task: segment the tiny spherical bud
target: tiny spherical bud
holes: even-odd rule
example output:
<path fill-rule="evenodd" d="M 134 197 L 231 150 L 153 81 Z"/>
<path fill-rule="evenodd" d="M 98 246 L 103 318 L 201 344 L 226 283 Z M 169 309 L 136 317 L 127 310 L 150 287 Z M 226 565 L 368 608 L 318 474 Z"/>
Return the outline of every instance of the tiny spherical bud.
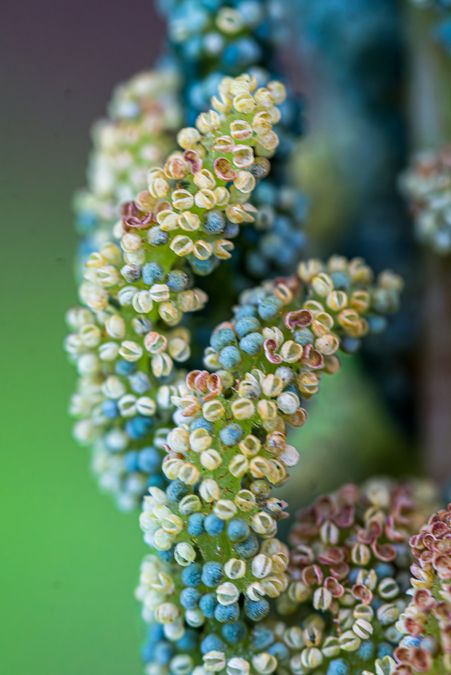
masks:
<path fill-rule="evenodd" d="M 237 347 L 233 346 L 227 346 L 220 351 L 219 357 L 219 361 L 222 366 L 226 369 L 232 369 L 238 365 L 241 361 L 241 356 L 239 351 Z"/>
<path fill-rule="evenodd" d="M 189 438 L 189 442 L 191 449 L 195 452 L 201 452 L 209 449 L 212 443 L 212 437 L 208 430 L 203 428 L 198 428 L 191 432 Z"/>
<path fill-rule="evenodd" d="M 243 433 L 241 426 L 235 423 L 227 425 L 221 429 L 219 434 L 222 443 L 227 446 L 232 446 L 238 444 L 242 437 Z"/>
<path fill-rule="evenodd" d="M 142 357 L 143 351 L 142 347 L 133 341 L 127 340 L 122 342 L 119 351 L 120 356 L 127 361 L 132 362 L 136 362 Z"/>
<path fill-rule="evenodd" d="M 225 656 L 223 652 L 215 651 L 211 651 L 204 655 L 203 659 L 205 668 L 209 672 L 219 672 L 225 669 L 226 661 Z"/>
<path fill-rule="evenodd" d="M 352 631 L 346 631 L 339 636 L 339 642 L 341 647 L 344 651 L 351 652 L 357 651 L 361 644 L 361 639 Z"/>
<path fill-rule="evenodd" d="M 268 653 L 260 653 L 252 658 L 252 664 L 256 671 L 256 672 L 264 674 L 264 675 L 276 672 L 278 662 L 276 657 Z"/>
<path fill-rule="evenodd" d="M 228 523 L 227 528 L 227 534 L 231 542 L 239 542 L 245 540 L 249 536 L 250 532 L 249 527 L 245 521 L 240 519 L 233 519 Z M 236 506 L 235 509 L 236 512 Z"/>
<path fill-rule="evenodd" d="M 234 418 L 238 420 L 244 420 L 249 419 L 254 416 L 255 411 L 255 407 L 253 402 L 249 399 L 244 398 L 240 398 L 233 402 L 231 407 Z"/>
<path fill-rule="evenodd" d="M 177 235 L 171 240 L 170 248 L 177 256 L 184 257 L 192 253 L 194 244 L 192 240 L 188 236 L 182 235 Z"/>
<path fill-rule="evenodd" d="M 171 449 L 179 453 L 185 453 L 189 448 L 189 432 L 185 429 L 177 427 L 168 433 L 167 442 Z"/>
<path fill-rule="evenodd" d="M 181 467 L 176 476 L 179 480 L 188 485 L 195 485 L 199 481 L 200 475 L 200 470 L 193 464 L 188 462 L 184 462 Z"/>
<path fill-rule="evenodd" d="M 327 610 L 331 606 L 333 599 L 331 592 L 327 588 L 321 587 L 316 589 L 313 596 L 313 605 L 315 609 L 323 611 Z"/>
<path fill-rule="evenodd" d="M 173 536 L 166 532 L 162 529 L 158 529 L 153 536 L 153 544 L 158 550 L 165 551 L 169 550 L 172 546 L 173 542 Z"/>
<path fill-rule="evenodd" d="M 132 301 L 132 305 L 135 311 L 139 313 L 149 313 L 152 309 L 153 305 L 153 301 L 150 292 L 146 290 L 142 290 L 137 292 L 133 297 Z"/>
<path fill-rule="evenodd" d="M 252 435 L 248 435 L 240 442 L 239 447 L 242 453 L 247 457 L 253 457 L 258 454 L 261 448 L 261 442 L 257 437 Z"/>
<path fill-rule="evenodd" d="M 195 148 L 199 142 L 201 138 L 199 131 L 193 127 L 188 127 L 179 131 L 177 137 L 177 141 L 181 148 L 188 149 Z"/>
<path fill-rule="evenodd" d="M 205 522 L 204 524 L 206 532 L 211 536 L 217 536 L 221 534 L 224 530 L 225 526 L 224 520 L 223 520 L 214 514 L 210 514 L 205 518 Z"/>
<path fill-rule="evenodd" d="M 219 585 L 223 578 L 223 570 L 222 565 L 216 562 L 208 562 L 203 565 L 202 571 L 202 581 L 206 586 L 210 587 L 214 587 Z"/>
<path fill-rule="evenodd" d="M 237 511 L 237 507 L 232 500 L 219 499 L 214 507 L 214 512 L 220 519 L 225 520 L 229 520 L 235 516 Z"/>
<path fill-rule="evenodd" d="M 271 558 L 263 554 L 259 554 L 253 559 L 252 564 L 252 572 L 255 577 L 260 579 L 268 576 L 272 572 L 273 564 Z"/>
<path fill-rule="evenodd" d="M 368 546 L 364 544 L 356 543 L 352 548 L 351 553 L 351 557 L 353 562 L 357 565 L 362 566 L 366 566 L 369 562 L 371 558 L 371 552 Z"/>
<path fill-rule="evenodd" d="M 270 607 L 268 601 L 264 599 L 261 599 L 256 601 L 250 600 L 246 598 L 244 606 L 245 612 L 247 617 L 251 620 L 256 622 L 261 620 L 267 616 L 269 612 Z"/>
<path fill-rule="evenodd" d="M 189 515 L 196 512 L 200 511 L 201 507 L 201 501 L 197 495 L 185 495 L 181 500 L 179 504 L 179 510 L 182 515 Z"/>
<path fill-rule="evenodd" d="M 199 489 L 199 493 L 202 499 L 206 502 L 211 502 L 218 501 L 220 497 L 221 492 L 218 483 L 213 479 L 204 479 L 200 485 Z"/>
<path fill-rule="evenodd" d="M 203 451 L 200 456 L 200 460 L 203 467 L 210 471 L 213 471 L 219 467 L 222 463 L 222 458 L 218 451 L 211 448 L 210 449 Z"/>
<path fill-rule="evenodd" d="M 327 658 L 332 658 L 339 655 L 340 651 L 340 644 L 338 638 L 332 636 L 328 636 L 324 641 L 322 649 L 323 654 Z"/>
<path fill-rule="evenodd" d="M 394 578 L 387 577 L 380 582 L 378 588 L 378 595 L 385 600 L 394 599 L 400 593 L 400 589 L 397 583 Z"/>
<path fill-rule="evenodd" d="M 319 667 L 323 661 L 323 656 L 321 652 L 318 648 L 314 647 L 308 647 L 301 652 L 301 662 L 304 667 L 310 670 Z"/>
<path fill-rule="evenodd" d="M 217 587 L 216 594 L 219 603 L 223 605 L 229 605 L 233 604 L 238 601 L 240 594 L 239 590 L 232 582 L 226 582 L 221 584 Z"/>
<path fill-rule="evenodd" d="M 245 561 L 237 559 L 230 559 L 225 563 L 224 570 L 225 574 L 228 578 L 233 579 L 238 579 L 244 577 L 246 573 L 246 565 Z"/>
<path fill-rule="evenodd" d="M 239 509 L 245 512 L 251 511 L 255 508 L 256 500 L 255 496 L 250 490 L 242 489 L 237 494 L 234 501 Z"/>
<path fill-rule="evenodd" d="M 239 657 L 232 657 L 227 663 L 227 675 L 248 675 L 250 671 L 250 663 L 243 658 Z"/>
<path fill-rule="evenodd" d="M 398 606 L 394 603 L 388 604 L 388 603 L 380 606 L 377 610 L 377 617 L 382 626 L 386 626 L 394 623 L 398 618 L 400 614 L 400 610 Z"/>
<path fill-rule="evenodd" d="M 196 608 L 200 598 L 200 593 L 196 589 L 192 587 L 188 587 L 183 589 L 180 594 L 180 604 L 186 609 L 194 609 Z"/>
<path fill-rule="evenodd" d="M 296 394 L 289 392 L 284 392 L 278 396 L 277 401 L 278 408 L 284 413 L 290 415 L 294 414 L 300 406 L 300 402 L 298 397 Z"/>
<path fill-rule="evenodd" d="M 249 463 L 245 456 L 241 454 L 238 454 L 233 457 L 230 462 L 228 468 L 231 475 L 237 478 L 240 478 L 245 475 L 249 467 Z"/>
<path fill-rule="evenodd" d="M 360 639 L 365 640 L 369 638 L 373 634 L 373 629 L 372 624 L 368 621 L 364 619 L 359 619 L 352 625 L 352 630 Z"/>
<path fill-rule="evenodd" d="M 238 620 L 240 613 L 240 609 L 238 603 L 228 605 L 224 605 L 218 604 L 215 609 L 214 615 L 215 619 L 221 623 L 232 623 Z"/>
<path fill-rule="evenodd" d="M 174 622 L 178 618 L 179 614 L 179 610 L 175 604 L 171 603 L 162 603 L 156 608 L 155 612 L 155 616 L 158 622 L 162 624 L 169 624 Z"/>
<path fill-rule="evenodd" d="M 136 408 L 138 413 L 142 415 L 149 416 L 153 416 L 156 410 L 156 406 L 155 402 L 149 397 L 141 396 L 143 397 L 138 398 L 136 402 Z"/>
<path fill-rule="evenodd" d="M 214 422 L 222 418 L 224 414 L 224 408 L 222 404 L 219 400 L 212 400 L 205 403 L 202 408 L 202 413 L 204 418 L 208 421 Z"/>
<path fill-rule="evenodd" d="M 205 622 L 205 617 L 203 613 L 199 608 L 194 608 L 196 609 L 185 610 L 185 621 L 189 626 L 194 628 L 202 626 Z"/>
<path fill-rule="evenodd" d="M 196 563 L 192 563 L 186 567 L 182 571 L 181 577 L 183 583 L 187 586 L 197 587 L 201 582 L 202 568 L 200 564 Z"/>
<path fill-rule="evenodd" d="M 259 534 L 265 536 L 273 536 L 276 530 L 277 530 L 277 526 L 273 518 L 268 514 L 262 511 L 253 516 L 251 522 L 251 526 L 254 531 Z"/>
<path fill-rule="evenodd" d="M 201 535 L 204 531 L 204 520 L 205 518 L 203 514 L 199 513 L 194 513 L 189 516 L 188 522 L 188 533 L 193 537 L 197 537 Z"/>
<path fill-rule="evenodd" d="M 174 514 L 169 514 L 161 520 L 161 525 L 164 530 L 171 535 L 175 536 L 181 532 L 183 528 L 184 524 L 181 518 Z"/>
<path fill-rule="evenodd" d="M 173 623 L 169 624 L 165 624 L 163 627 L 164 631 L 164 635 L 167 639 L 171 641 L 175 641 L 181 639 L 185 633 L 185 628 L 182 621 L 180 615 Z"/>

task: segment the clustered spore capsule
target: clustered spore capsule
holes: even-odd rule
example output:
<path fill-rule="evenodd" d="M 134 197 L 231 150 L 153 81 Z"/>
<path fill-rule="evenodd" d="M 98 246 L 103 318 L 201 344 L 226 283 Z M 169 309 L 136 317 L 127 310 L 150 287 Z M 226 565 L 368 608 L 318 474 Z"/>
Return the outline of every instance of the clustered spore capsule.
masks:
<path fill-rule="evenodd" d="M 298 513 L 289 536 L 291 546 L 288 567 L 284 569 L 288 579 L 286 588 L 272 606 L 271 616 L 265 618 L 264 603 L 247 604 L 248 615 L 223 623 L 221 619 L 229 613 L 220 602 L 233 597 L 224 581 L 232 571 L 233 584 L 240 576 L 238 559 L 232 565 L 189 563 L 181 572 L 180 603 L 188 628 L 178 619 L 163 624 L 151 623 L 144 654 L 148 675 L 219 672 L 235 675 L 250 673 L 273 673 L 300 675 L 388 675 L 394 673 L 430 672 L 430 652 L 438 653 L 435 644 L 426 638 L 408 638 L 397 648 L 400 638 L 406 631 L 406 616 L 413 616 L 407 593 L 409 582 L 409 567 L 413 559 L 408 539 L 418 531 L 437 499 L 436 489 L 426 481 L 400 484 L 388 479 L 372 479 L 361 487 L 349 484 L 330 494 L 317 498 L 313 504 Z M 173 617 L 174 605 L 158 609 L 160 603 L 167 599 L 162 591 L 165 582 L 172 595 L 177 588 L 177 565 L 167 563 L 165 567 L 150 555 L 143 564 L 138 597 L 144 601 L 144 615 L 152 622 L 156 614 L 161 618 Z M 449 584 L 441 589 L 441 601 L 431 604 L 441 624 L 441 637 L 447 645 L 446 600 L 449 608 Z M 251 561 L 252 576 L 261 582 L 268 578 L 272 562 L 260 552 Z M 435 527 L 440 540 L 436 555 L 443 579 L 447 579 L 446 528 L 442 525 Z M 418 620 L 410 619 L 409 630 L 418 636 Z M 443 510 L 433 519 L 445 523 L 449 517 Z M 417 608 L 416 613 L 423 625 L 429 616 Z M 414 671 L 405 669 L 408 658 L 413 659 Z M 448 672 L 445 660 L 437 672 Z M 224 522 L 222 527 L 209 536 L 217 536 L 224 531 Z M 421 655 L 420 643 L 429 652 Z M 421 541 L 415 534 L 410 542 Z"/>
<path fill-rule="evenodd" d="M 132 508 L 144 500 L 140 521 L 150 552 L 143 563 L 137 592 L 150 633 L 143 653 L 147 675 L 267 674 L 292 675 L 381 675 L 450 670 L 450 511 L 440 511 L 414 536 L 424 521 L 423 506 L 430 508 L 430 490 L 414 485 L 401 486 L 381 479 L 359 487 L 350 485 L 323 497 L 299 514 L 290 535 L 292 550 L 277 538 L 278 522 L 288 517 L 286 502 L 271 491 L 285 482 L 300 453 L 287 441 L 288 428 L 302 426 L 307 417 L 306 402 L 319 392 L 322 375 L 339 371 L 339 352 L 355 352 L 366 335 L 384 330 L 387 316 L 396 310 L 402 284 L 396 275 L 385 271 L 376 280 L 362 260 L 334 256 L 325 264 L 313 259 L 296 266 L 304 242 L 299 226 L 305 210 L 302 198 L 288 185 L 286 167 L 298 129 L 299 109 L 293 98 L 287 104 L 283 85 L 271 79 L 275 27 L 283 3 L 278 0 L 161 0 L 162 7 L 171 14 L 171 38 L 182 77 L 184 112 L 192 125 L 177 134 L 178 150 L 171 152 L 180 114 L 176 77 L 164 70 L 137 76 L 115 93 L 110 120 L 98 127 L 88 189 L 76 198 L 84 250 L 93 248 L 85 263 L 80 291 L 82 306 L 70 311 L 67 350 L 78 368 L 79 384 L 72 405 L 79 440 L 95 445 L 95 468 L 102 486 L 114 494 L 122 508 Z M 232 252 L 237 239 L 241 253 L 227 278 L 234 289 L 283 270 L 285 274 L 243 293 L 231 319 L 215 328 L 205 353 L 205 370 L 182 371 L 194 348 L 189 315 L 207 306 L 206 286 L 195 286 L 195 277 L 208 277 Z M 413 555 L 412 601 L 407 603 L 408 569 Z M 272 180 L 261 182 L 277 149 Z M 207 99 L 213 94 L 212 109 L 205 112 Z M 449 169 L 446 153 L 438 160 Z"/>
<path fill-rule="evenodd" d="M 398 622 L 398 629 L 404 636 L 395 652 L 397 664 L 396 675 L 412 675 L 416 673 L 451 673 L 451 504 L 446 509 L 442 509 L 432 515 L 421 531 L 410 538 L 410 546 L 413 559 L 410 602 Z"/>
<path fill-rule="evenodd" d="M 88 258 L 80 291 L 83 306 L 70 312 L 68 317 L 72 332 L 65 344 L 80 374 L 78 390 L 72 401 L 72 411 L 77 416 L 76 435 L 80 440 L 97 445 L 95 466 L 103 486 L 118 496 L 121 506 L 129 508 L 140 501 L 148 485 L 163 486 L 166 480 L 159 469 L 159 457 L 170 417 L 172 389 L 178 377 L 178 368 L 190 357 L 191 343 L 188 329 L 180 325 L 186 314 L 202 309 L 208 300 L 205 292 L 193 286 L 194 275 L 207 275 L 222 261 L 229 259 L 234 246 L 232 241 L 242 225 L 254 222 L 256 209 L 248 200 L 257 183 L 270 169 L 269 159 L 279 143 L 273 127 L 280 119 L 278 106 L 285 98 L 284 87 L 275 81 L 259 89 L 254 78 L 243 76 L 223 79 L 210 111 L 199 116 L 195 127 L 183 128 L 178 135 L 179 151 L 172 153 L 162 167 L 151 169 L 148 178 L 148 188 L 122 207 L 122 218 L 113 231 L 117 242 L 110 242 Z"/>
<path fill-rule="evenodd" d="M 188 124 L 208 107 L 209 101 L 224 76 L 235 76 L 245 71 L 255 77 L 260 85 L 264 86 L 275 77 L 280 77 L 276 64 L 277 50 L 286 35 L 286 5 L 280 0 L 160 0 L 160 6 L 168 21 L 169 40 L 174 59 L 181 76 L 183 106 Z M 280 142 L 272 164 L 271 176 L 255 190 L 251 202 L 257 207 L 256 226 L 240 232 L 234 271 L 229 280 L 229 285 L 240 290 L 249 284 L 249 280 L 261 280 L 282 272 L 286 274 L 294 270 L 305 247 L 305 236 L 302 229 L 306 213 L 305 197 L 293 186 L 289 173 L 290 159 L 301 133 L 301 114 L 299 101 L 289 89 L 288 95 L 281 107 L 281 118 L 278 130 Z"/>
<path fill-rule="evenodd" d="M 298 513 L 290 533 L 290 583 L 286 592 L 278 601 L 278 611 L 289 625 L 283 633 L 284 641 L 291 649 L 289 672 L 335 675 L 352 675 L 360 673 L 381 675 L 394 672 L 395 662 L 393 654 L 400 638 L 396 623 L 408 602 L 409 567 L 412 560 L 409 551 L 409 537 L 417 531 L 435 502 L 435 490 L 427 483 L 400 484 L 387 479 L 372 479 L 361 487 L 349 484 L 331 494 L 321 496 L 309 507 Z"/>
<path fill-rule="evenodd" d="M 140 519 L 147 543 L 160 555 L 147 557 L 143 565 L 138 596 L 143 602 L 145 620 L 163 625 L 166 639 L 173 643 L 183 639 L 186 630 L 198 630 L 203 664 L 198 665 L 185 653 L 187 671 L 177 670 L 171 660 L 168 672 L 271 673 L 277 668 L 278 656 L 264 649 L 248 650 L 249 640 L 258 640 L 259 631 L 254 627 L 269 616 L 271 603 L 289 588 L 289 554 L 287 546 L 277 539 L 277 523 L 286 516 L 286 502 L 271 495 L 273 487 L 283 484 L 298 458 L 298 451 L 286 441 L 289 426 L 301 426 L 306 418 L 305 401 L 318 392 L 322 373 L 334 373 L 339 369 L 338 350 L 354 350 L 361 339 L 396 309 L 401 283 L 396 276 L 385 271 L 374 284 L 371 272 L 361 261 L 334 257 L 325 266 L 315 259 L 301 264 L 297 276 L 280 279 L 243 294 L 233 320 L 217 327 L 206 353 L 206 365 L 217 372 L 191 371 L 172 400 L 176 408 L 174 419 L 176 425 L 167 436 L 163 472 L 170 482 L 166 490 L 151 487 Z M 167 672 L 155 670 L 151 663 L 148 672 Z"/>
<path fill-rule="evenodd" d="M 178 98 L 178 76 L 175 69 L 165 66 L 151 71 L 139 73 L 115 89 L 108 110 L 108 116 L 96 123 L 93 129 L 93 147 L 87 173 L 87 186 L 76 194 L 74 203 L 77 229 L 81 237 L 79 255 L 81 267 L 90 254 L 112 239 L 114 226 L 120 217 L 120 204 L 131 199 L 146 187 L 148 169 L 161 164 L 175 146 L 175 135 L 182 123 L 182 113 Z"/>
<path fill-rule="evenodd" d="M 410 201 L 414 219 L 418 240 L 440 255 L 449 255 L 451 251 L 451 146 L 448 146 L 437 152 L 425 151 L 415 157 L 410 168 L 401 178 L 401 189 Z"/>

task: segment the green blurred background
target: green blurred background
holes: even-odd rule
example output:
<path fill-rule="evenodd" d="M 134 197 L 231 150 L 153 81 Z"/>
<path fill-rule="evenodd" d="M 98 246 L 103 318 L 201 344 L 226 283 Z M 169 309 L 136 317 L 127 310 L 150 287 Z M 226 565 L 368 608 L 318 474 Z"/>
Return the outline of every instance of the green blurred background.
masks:
<path fill-rule="evenodd" d="M 3 69 L 0 132 L 2 137 L 1 188 L 2 218 L 2 262 L 1 267 L 2 313 L 1 443 L 3 458 L 1 477 L 2 514 L 0 672 L 6 675 L 122 675 L 140 672 L 138 645 L 144 633 L 133 594 L 139 566 L 144 551 L 136 515 L 119 514 L 110 500 L 100 494 L 90 475 L 88 453 L 73 442 L 67 407 L 75 376 L 63 353 L 64 311 L 77 300 L 72 270 L 75 241 L 71 212 L 71 195 L 82 184 L 90 142 L 88 131 L 93 120 L 102 115 L 113 85 L 152 63 L 162 41 L 163 30 L 149 0 L 118 4 L 94 0 L 84 3 L 40 1 L 5 7 L 2 65 Z M 288 490 L 308 496 L 343 480 L 382 470 L 396 471 L 404 453 L 396 433 L 368 390 L 361 389 L 361 371 L 348 364 L 343 375 L 329 382 L 299 445 L 304 459 Z"/>
<path fill-rule="evenodd" d="M 116 675 L 140 671 L 138 648 L 142 633 L 138 606 L 132 597 L 143 548 L 136 515 L 122 516 L 99 491 L 90 475 L 87 451 L 76 446 L 71 436 L 71 424 L 66 411 L 75 376 L 63 353 L 64 311 L 77 300 L 72 270 L 75 241 L 71 211 L 72 191 L 84 183 L 84 172 L 90 145 L 89 128 L 93 120 L 102 115 L 114 84 L 153 62 L 163 35 L 150 0 L 116 3 L 93 0 L 87 3 L 44 0 L 38 3 L 10 3 L 3 8 L 1 111 L 1 289 L 2 297 L 1 446 L 2 450 L 1 487 L 2 550 L 0 556 L 1 601 L 0 664 L 1 675 Z"/>

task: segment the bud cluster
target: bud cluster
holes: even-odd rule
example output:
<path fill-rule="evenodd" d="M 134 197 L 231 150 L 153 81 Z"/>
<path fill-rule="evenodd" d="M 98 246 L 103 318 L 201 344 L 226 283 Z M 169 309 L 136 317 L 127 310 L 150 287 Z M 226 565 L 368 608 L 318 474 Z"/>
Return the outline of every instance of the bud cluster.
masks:
<path fill-rule="evenodd" d="M 269 171 L 269 157 L 278 145 L 278 138 L 273 129 L 279 118 L 278 105 L 284 98 L 284 87 L 275 82 L 258 89 L 253 78 L 223 79 L 218 96 L 212 100 L 213 109 L 199 116 L 196 127 L 182 129 L 178 135 L 180 150 L 170 155 L 163 166 L 150 170 L 147 189 L 123 207 L 122 219 L 115 228 L 116 243 L 110 242 L 88 257 L 80 290 L 82 307 L 70 312 L 68 317 L 72 332 L 66 340 L 67 350 L 76 364 L 80 376 L 78 390 L 72 402 L 72 411 L 77 416 L 76 435 L 82 441 L 95 444 L 97 448 L 95 466 L 103 486 L 115 493 L 124 508 L 130 508 L 140 500 L 148 484 L 161 486 L 166 482 L 160 471 L 162 440 L 165 436 L 173 386 L 178 377 L 177 368 L 190 357 L 190 332 L 181 323 L 186 314 L 202 309 L 208 300 L 205 292 L 193 286 L 193 274 L 207 275 L 221 261 L 229 258 L 233 247 L 232 240 L 242 224 L 253 222 L 255 209 L 248 200 L 258 180 Z"/>
<path fill-rule="evenodd" d="M 287 167 L 299 129 L 299 106 L 280 82 L 272 81 L 274 46 L 283 39 L 279 23 L 284 0 L 160 0 L 161 9 L 168 14 L 172 57 L 178 73 L 166 66 L 134 77 L 115 92 L 107 120 L 96 126 L 87 188 L 75 198 L 84 260 L 79 306 L 68 313 L 67 351 L 78 371 L 78 387 L 71 404 L 77 439 L 95 448 L 94 465 L 101 487 L 113 493 L 123 510 L 143 505 L 139 521 L 151 553 L 143 560 L 137 592 L 150 633 L 144 652 L 147 675 L 268 675 L 411 675 L 415 672 L 451 672 L 451 510 L 439 511 L 423 526 L 436 494 L 425 484 L 373 479 L 360 488 L 351 484 L 320 498 L 298 514 L 289 534 L 290 547 L 278 539 L 279 522 L 287 518 L 287 503 L 272 490 L 283 485 L 300 455 L 287 436 L 290 429 L 305 424 L 307 402 L 319 392 L 323 374 L 335 374 L 340 368 L 339 353 L 355 353 L 366 335 L 385 330 L 388 315 L 397 310 L 402 283 L 391 271 L 374 276 L 362 260 L 334 256 L 325 264 L 313 258 L 298 265 L 303 245 L 304 200 L 290 185 Z M 412 200 L 419 236 L 442 254 L 451 251 L 451 152 L 447 148 L 436 155 L 422 156 L 403 178 L 403 189 Z M 214 328 L 204 355 L 205 371 L 190 368 L 203 344 L 193 314 L 199 313 L 217 290 L 218 278 L 231 298 L 252 279 L 273 279 L 242 293 L 232 318 Z M 352 5 L 334 1 L 326 11 L 314 5 L 312 26 L 340 15 L 346 24 L 360 13 Z M 238 254 L 223 277 L 209 275 L 231 256 L 237 242 Z M 446 9 L 450 0 L 424 1 L 415 3 Z M 212 316 L 201 324 L 205 332 L 216 319 Z M 176 133 L 183 116 L 191 125 Z"/>
<path fill-rule="evenodd" d="M 205 110 L 224 76 L 235 76 L 245 71 L 256 78 L 260 86 L 266 86 L 277 71 L 275 51 L 286 35 L 286 3 L 280 0 L 160 0 L 160 8 L 167 18 L 170 44 L 176 65 L 182 76 L 182 97 L 186 118 L 190 124 L 199 113 Z M 238 258 L 229 282 L 231 286 L 240 289 L 249 283 L 249 279 L 258 280 L 293 271 L 305 246 L 305 236 L 302 231 L 306 210 L 305 197 L 294 188 L 287 169 L 301 132 L 300 103 L 290 91 L 281 108 L 281 118 L 278 130 L 280 143 L 274 159 L 270 178 L 258 186 L 251 201 L 258 210 L 255 229 L 246 229 L 240 233 Z"/>
<path fill-rule="evenodd" d="M 174 146 L 175 133 L 181 124 L 181 112 L 177 97 L 178 87 L 178 77 L 175 70 L 167 67 L 140 73 L 115 89 L 108 110 L 108 117 L 97 122 L 93 129 L 93 147 L 87 172 L 88 186 L 75 195 L 75 207 L 77 228 L 81 236 L 80 258 L 82 263 L 91 252 L 98 249 L 105 243 L 111 240 L 113 228 L 120 216 L 120 204 L 131 199 L 146 187 L 146 178 L 149 168 L 161 164 Z"/>
<path fill-rule="evenodd" d="M 236 76 L 246 71 L 260 79 L 268 79 L 273 68 L 274 48 L 281 43 L 284 36 L 282 17 L 284 13 L 284 3 L 280 0 L 159 0 L 159 7 L 167 18 L 170 44 L 174 52 L 178 67 L 183 75 L 183 88 L 188 121 L 193 121 L 199 113 L 206 109 L 210 100 L 224 76 Z"/>
<path fill-rule="evenodd" d="M 284 644 L 290 648 L 289 672 L 340 675 L 359 673 L 383 675 L 394 671 L 395 663 L 393 653 L 400 638 L 396 623 L 408 602 L 407 590 L 409 581 L 409 538 L 423 523 L 436 497 L 434 489 L 425 483 L 398 484 L 387 479 L 372 479 L 361 487 L 350 484 L 331 494 L 319 497 L 313 504 L 298 514 L 290 533 L 290 583 L 286 593 L 278 600 L 278 611 L 291 624 L 283 634 Z"/>
<path fill-rule="evenodd" d="M 436 153 L 431 151 L 421 153 L 414 159 L 411 167 L 401 178 L 401 188 L 411 204 L 417 235 L 420 242 L 429 246 L 438 254 L 447 255 L 451 253 L 451 145 Z"/>
<path fill-rule="evenodd" d="M 232 321 L 218 326 L 206 355 L 206 364 L 217 372 L 191 371 L 173 399 L 175 426 L 166 437 L 166 454 L 162 467 L 169 484 L 166 490 L 150 488 L 140 520 L 146 542 L 161 558 L 147 558 L 144 564 L 137 596 L 143 601 L 145 620 L 163 625 L 166 640 L 181 641 L 187 631 L 198 629 L 203 664 L 197 672 L 270 673 L 276 669 L 277 657 L 261 649 L 248 661 L 244 644 L 254 633 L 253 626 L 268 617 L 272 601 L 286 593 L 290 584 L 288 547 L 277 539 L 278 521 L 287 517 L 285 501 L 271 495 L 274 487 L 282 485 L 298 459 L 298 451 L 286 441 L 289 426 L 301 426 L 306 418 L 305 401 L 318 392 L 322 373 L 334 373 L 340 368 L 337 353 L 342 344 L 353 350 L 360 339 L 373 329 L 379 330 L 385 314 L 395 310 L 401 281 L 390 273 L 383 273 L 374 285 L 371 272 L 361 261 L 334 257 L 326 266 L 315 260 L 301 264 L 297 276 L 266 283 L 259 289 L 245 293 Z M 155 571 L 164 560 L 165 574 Z M 229 636 L 237 634 L 236 643 Z"/>
<path fill-rule="evenodd" d="M 440 673 L 451 673 L 451 504 L 447 509 L 443 509 L 432 515 L 426 525 L 409 540 L 413 559 L 411 589 L 412 599 L 398 623 L 398 629 L 405 635 L 395 653 L 397 668 L 395 672 L 399 675 L 410 675 L 429 672 Z"/>

